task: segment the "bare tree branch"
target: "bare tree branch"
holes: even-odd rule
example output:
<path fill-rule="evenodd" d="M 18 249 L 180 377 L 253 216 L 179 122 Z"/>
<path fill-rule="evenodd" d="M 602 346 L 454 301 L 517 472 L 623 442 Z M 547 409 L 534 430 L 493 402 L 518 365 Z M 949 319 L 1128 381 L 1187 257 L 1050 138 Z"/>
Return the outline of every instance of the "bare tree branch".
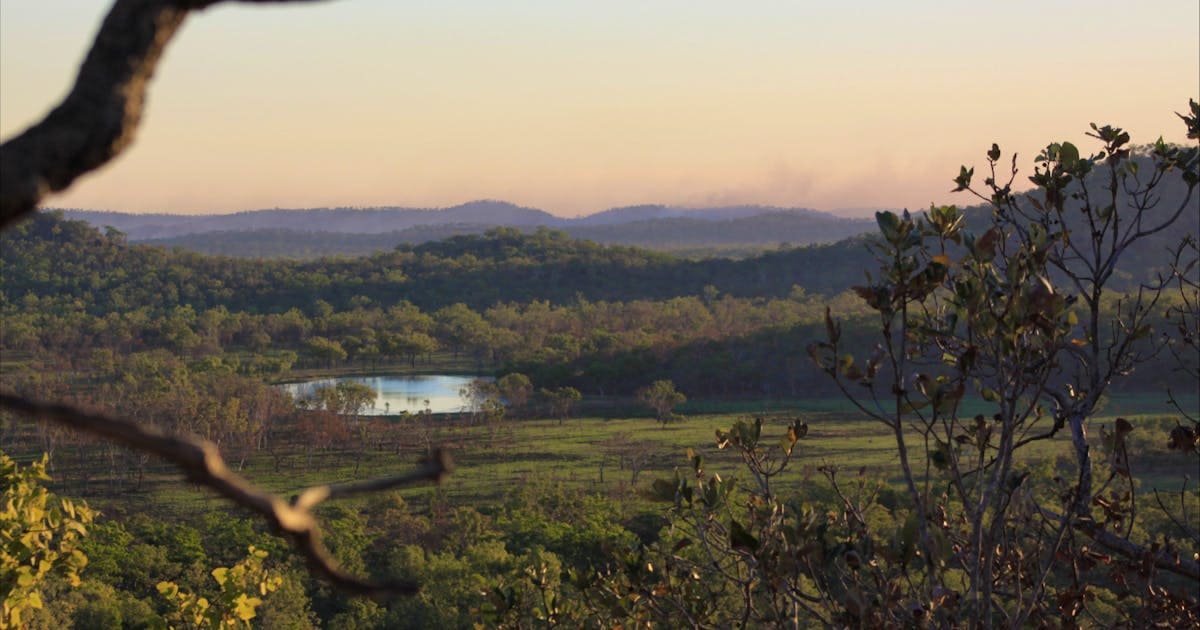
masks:
<path fill-rule="evenodd" d="M 41 121 L 0 146 L 0 230 L 32 212 L 46 195 L 67 189 L 79 176 L 101 167 L 131 145 L 142 116 L 149 82 L 165 48 L 191 10 L 206 8 L 222 0 L 117 0 L 104 20 L 69 94 Z M 284 2 L 305 0 L 240 0 L 246 2 Z"/>
<path fill-rule="evenodd" d="M 1090 521 L 1077 521 L 1074 527 L 1105 548 L 1131 559 L 1148 559 L 1158 568 L 1200 582 L 1200 562 L 1181 556 L 1166 549 L 1149 549 L 1102 528 Z M 1045 508 L 1038 508 L 1042 515 L 1053 522 L 1063 522 L 1064 518 L 1070 518 Z"/>
<path fill-rule="evenodd" d="M 208 487 L 237 504 L 263 517 L 276 532 L 290 539 L 293 545 L 305 558 L 311 571 L 327 579 L 337 588 L 356 594 L 377 597 L 416 593 L 419 585 L 406 581 L 374 584 L 345 572 L 329 554 L 321 543 L 319 523 L 309 509 L 323 500 L 440 480 L 453 469 L 453 465 L 448 455 L 439 450 L 421 468 L 406 475 L 353 484 L 317 486 L 303 490 L 292 504 L 255 486 L 229 469 L 214 444 L 198 438 L 170 435 L 127 421 L 87 412 L 64 405 L 32 401 L 15 395 L 0 392 L 0 407 L 36 421 L 48 421 L 108 439 L 141 452 L 155 455 L 178 467 L 192 483 Z"/>
<path fill-rule="evenodd" d="M 149 82 L 165 49 L 190 11 L 207 8 L 224 0 L 117 0 L 104 20 L 69 94 L 41 121 L 0 146 L 0 230 L 33 212 L 46 195 L 66 189 L 79 177 L 102 166 L 131 145 L 142 116 Z M 344 591 L 373 596 L 414 593 L 418 585 L 408 582 L 373 584 L 344 572 L 321 545 L 319 525 L 309 510 L 324 500 L 439 480 L 453 468 L 448 456 L 439 451 L 423 467 L 407 475 L 365 482 L 307 488 L 291 504 L 258 488 L 229 470 L 215 445 L 195 438 L 167 435 L 130 422 L 55 404 L 42 403 L 0 392 L 0 408 L 103 437 L 143 453 L 155 454 L 180 468 L 193 483 L 209 487 L 243 507 L 264 517 L 275 530 L 289 538 L 313 571 Z M 234 0 L 257 3 L 301 1 L 309 0 Z"/>
<path fill-rule="evenodd" d="M 423 467 L 407 475 L 341 484 L 315 486 L 305 490 L 295 497 L 292 503 L 298 509 L 307 510 L 326 500 L 342 498 L 357 494 L 378 492 L 395 488 L 408 486 L 429 481 L 439 483 L 453 471 L 454 465 L 449 455 L 443 450 L 437 448 Z"/>

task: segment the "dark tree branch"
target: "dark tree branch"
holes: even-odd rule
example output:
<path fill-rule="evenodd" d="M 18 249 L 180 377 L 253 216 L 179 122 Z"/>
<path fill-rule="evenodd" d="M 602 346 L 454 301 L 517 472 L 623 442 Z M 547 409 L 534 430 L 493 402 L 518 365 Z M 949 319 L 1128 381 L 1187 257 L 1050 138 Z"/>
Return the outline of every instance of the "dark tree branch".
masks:
<path fill-rule="evenodd" d="M 41 121 L 0 146 L 0 230 L 31 213 L 48 194 L 65 190 L 79 177 L 104 165 L 131 145 L 142 116 L 149 82 L 166 47 L 190 11 L 216 5 L 223 0 L 117 0 L 106 17 L 67 97 Z M 124 420 L 84 412 L 62 405 L 42 403 L 0 393 L 0 408 L 103 437 L 138 451 L 159 456 L 181 469 L 193 483 L 208 487 L 266 519 L 276 531 L 288 537 L 306 559 L 311 570 L 344 591 L 373 596 L 414 593 L 418 585 L 408 582 L 372 584 L 344 572 L 321 545 L 318 523 L 308 509 L 327 499 L 409 485 L 430 480 L 439 481 L 452 467 L 450 459 L 439 451 L 423 468 L 404 476 L 367 482 L 308 488 L 291 504 L 256 487 L 229 470 L 215 445 L 195 438 L 166 435 Z M 238 0 L 257 3 L 300 1 L 308 0 Z"/>
<path fill-rule="evenodd" d="M 431 457 L 421 468 L 406 475 L 350 483 L 317 486 L 306 489 L 294 498 L 292 502 L 297 509 L 307 510 L 326 500 L 342 498 L 357 494 L 372 493 L 400 487 L 405 487 L 429 481 L 439 483 L 453 471 L 454 465 L 449 455 L 444 451 L 439 449 L 434 451 Z"/>
<path fill-rule="evenodd" d="M 48 194 L 65 190 L 79 177 L 104 165 L 131 145 L 144 108 L 148 84 L 168 43 L 177 32 L 189 12 L 216 4 L 222 0 L 117 0 L 106 17 L 68 95 L 44 119 L 0 146 L 0 230 L 30 213 Z M 305 0 L 240 0 L 250 2 L 281 2 Z"/>
<path fill-rule="evenodd" d="M 275 531 L 291 540 L 293 545 L 305 558 L 311 571 L 323 577 L 339 589 L 356 594 L 375 597 L 411 594 L 418 590 L 418 585 L 407 580 L 379 584 L 371 583 L 345 572 L 329 554 L 321 543 L 319 523 L 309 509 L 323 500 L 440 480 L 453 469 L 453 464 L 444 452 L 438 451 L 421 468 L 406 475 L 352 484 L 317 486 L 303 490 L 293 504 L 258 488 L 229 469 L 214 444 L 198 438 L 165 434 L 129 421 L 87 412 L 64 405 L 38 402 L 0 392 L 0 407 L 36 421 L 46 421 L 105 438 L 140 452 L 156 455 L 179 468 L 193 484 L 207 487 L 265 519 Z"/>
<path fill-rule="evenodd" d="M 1200 562 L 1172 553 L 1165 549 L 1159 550 L 1146 548 L 1118 535 L 1105 530 L 1092 521 L 1078 520 L 1075 524 L 1075 528 L 1102 546 L 1127 558 L 1135 560 L 1148 559 L 1159 569 L 1200 582 Z M 1061 515 L 1045 508 L 1039 508 L 1041 515 L 1053 522 L 1061 522 L 1071 517 Z"/>

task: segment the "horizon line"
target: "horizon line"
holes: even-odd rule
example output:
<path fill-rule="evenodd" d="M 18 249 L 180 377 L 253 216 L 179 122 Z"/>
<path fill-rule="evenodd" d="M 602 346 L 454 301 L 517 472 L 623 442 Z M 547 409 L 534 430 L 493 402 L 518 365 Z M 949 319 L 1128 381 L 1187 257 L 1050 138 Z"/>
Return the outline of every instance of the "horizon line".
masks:
<path fill-rule="evenodd" d="M 870 218 L 871 214 L 878 211 L 900 211 L 904 209 L 899 206 L 863 206 L 826 209 L 800 205 L 781 205 L 766 203 L 742 203 L 703 205 L 656 203 L 638 203 L 606 207 L 589 213 L 566 215 L 534 206 L 530 206 L 495 198 L 478 198 L 456 204 L 443 206 L 393 205 L 356 205 L 289 207 L 274 206 L 225 211 L 201 211 L 197 212 L 152 210 L 142 211 L 44 205 L 38 207 L 38 212 L 59 211 L 70 212 L 119 214 L 135 216 L 212 217 L 277 211 L 292 212 L 327 211 L 393 211 L 438 212 L 460 208 L 474 204 L 496 203 L 506 205 L 516 209 L 541 212 L 560 219 L 581 219 L 612 211 L 640 208 L 656 208 L 685 211 L 699 211 L 744 208 L 760 208 L 765 210 L 818 212 L 839 218 L 854 219 Z M 855 213 L 855 216 L 844 216 L 839 213 Z"/>

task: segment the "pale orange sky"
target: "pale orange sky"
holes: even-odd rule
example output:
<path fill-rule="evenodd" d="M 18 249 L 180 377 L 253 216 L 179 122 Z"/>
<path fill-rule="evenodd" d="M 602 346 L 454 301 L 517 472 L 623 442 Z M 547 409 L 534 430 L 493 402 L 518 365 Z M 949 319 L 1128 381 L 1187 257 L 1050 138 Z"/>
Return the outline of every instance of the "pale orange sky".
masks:
<path fill-rule="evenodd" d="M 824 4 L 777 0 L 727 2 L 646 0 L 485 2 L 481 0 L 430 2 L 346 0 L 321 4 L 265 7 L 223 6 L 193 16 L 170 48 L 151 88 L 148 113 L 133 149 L 46 205 L 143 212 L 222 212 L 271 207 L 364 206 L 446 206 L 491 197 L 571 216 L 621 205 L 660 203 L 698 206 L 751 203 L 826 209 L 925 206 L 972 200 L 948 192 L 959 164 L 983 165 L 983 154 L 993 141 L 1030 159 L 1047 142 L 1069 140 L 1091 148 L 1084 134 L 1090 121 L 1123 125 L 1138 142 L 1185 140 L 1175 112 L 1200 95 L 1200 4 L 1193 0 L 1141 2 L 871 2 Z M 37 119 L 64 93 L 107 4 L 74 0 L 0 0 L 0 136 L 9 137 Z"/>

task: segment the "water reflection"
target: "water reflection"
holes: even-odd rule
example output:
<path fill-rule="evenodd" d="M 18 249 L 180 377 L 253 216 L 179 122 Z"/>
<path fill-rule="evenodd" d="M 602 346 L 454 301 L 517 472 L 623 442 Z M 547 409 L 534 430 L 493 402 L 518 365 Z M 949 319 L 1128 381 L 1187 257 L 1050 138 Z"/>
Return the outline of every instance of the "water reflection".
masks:
<path fill-rule="evenodd" d="M 363 411 L 363 415 L 375 415 L 398 414 L 403 412 L 416 413 L 428 408 L 435 413 L 454 413 L 476 411 L 460 394 L 460 390 L 472 381 L 482 377 L 443 375 L 385 375 L 379 376 L 322 379 L 279 385 L 297 399 L 311 397 L 318 388 L 335 386 L 341 382 L 355 382 L 368 386 L 377 393 L 373 406 Z"/>

